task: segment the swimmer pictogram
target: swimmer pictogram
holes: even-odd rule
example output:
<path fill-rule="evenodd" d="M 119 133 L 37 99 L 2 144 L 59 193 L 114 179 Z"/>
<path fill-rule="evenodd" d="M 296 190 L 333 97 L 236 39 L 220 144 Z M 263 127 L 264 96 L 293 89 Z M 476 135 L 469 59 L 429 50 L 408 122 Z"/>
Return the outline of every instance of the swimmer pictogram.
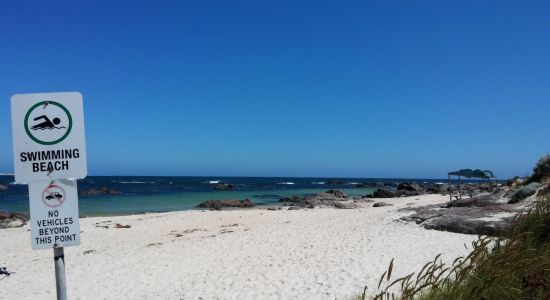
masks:
<path fill-rule="evenodd" d="M 73 120 L 70 111 L 63 105 L 54 101 L 42 101 L 33 105 L 27 112 L 25 116 L 24 123 L 26 133 L 33 141 L 42 145 L 53 145 L 61 142 L 70 134 L 72 127 Z"/>
<path fill-rule="evenodd" d="M 59 120 L 61 119 L 56 117 L 51 120 L 46 115 L 42 115 L 33 119 L 34 121 L 43 120 L 43 122 L 38 124 L 31 127 L 32 130 L 41 130 L 50 129 L 48 130 L 57 129 L 62 129 L 66 128 L 65 126 L 61 126 L 57 127 L 56 125 L 59 125 L 61 121 Z"/>

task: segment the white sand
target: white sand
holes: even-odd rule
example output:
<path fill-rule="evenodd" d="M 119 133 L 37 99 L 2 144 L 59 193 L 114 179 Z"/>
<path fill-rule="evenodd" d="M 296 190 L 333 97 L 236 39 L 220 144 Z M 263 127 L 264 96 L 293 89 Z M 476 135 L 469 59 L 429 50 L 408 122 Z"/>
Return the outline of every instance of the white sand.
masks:
<path fill-rule="evenodd" d="M 376 208 L 370 207 L 349 210 L 321 209 L 268 211 L 263 209 L 223 211 L 191 211 L 117 217 L 87 218 L 81 219 L 81 246 L 65 248 L 68 295 L 70 299 L 346 299 L 361 292 L 365 284 L 372 290 L 376 287 L 379 277 L 386 269 L 391 259 L 395 258 L 395 277 L 418 270 L 439 253 L 443 253 L 443 259 L 448 262 L 467 253 L 464 244 L 469 244 L 476 236 L 450 233 L 423 229 L 416 224 L 394 221 L 405 213 L 396 210 L 411 204 L 422 205 L 447 201 L 448 197 L 436 195 L 427 196 L 383 200 L 396 206 Z M 0 230 L 0 264 L 17 273 L 0 281 L 0 299 L 55 299 L 53 250 L 31 250 L 29 225 L 20 228 Z M 132 225 L 129 229 L 112 228 L 115 223 Z M 108 229 L 96 227 L 98 222 L 109 226 Z M 88 254 L 82 254 L 89 250 L 95 251 Z"/>

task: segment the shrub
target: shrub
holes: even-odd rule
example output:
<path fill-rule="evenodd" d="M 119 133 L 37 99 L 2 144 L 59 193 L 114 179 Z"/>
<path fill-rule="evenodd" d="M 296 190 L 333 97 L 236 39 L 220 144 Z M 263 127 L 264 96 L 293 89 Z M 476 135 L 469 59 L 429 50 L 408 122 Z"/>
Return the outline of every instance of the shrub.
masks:
<path fill-rule="evenodd" d="M 526 198 L 536 193 L 537 189 L 541 186 L 541 184 L 537 182 L 533 182 L 526 185 L 522 186 L 517 189 L 512 195 L 508 203 L 510 204 L 517 203 Z"/>
<path fill-rule="evenodd" d="M 533 169 L 533 175 L 528 178 L 526 182 L 527 183 L 538 182 L 542 182 L 547 179 L 550 179 L 550 155 L 546 155 L 539 159 L 539 160 Z"/>

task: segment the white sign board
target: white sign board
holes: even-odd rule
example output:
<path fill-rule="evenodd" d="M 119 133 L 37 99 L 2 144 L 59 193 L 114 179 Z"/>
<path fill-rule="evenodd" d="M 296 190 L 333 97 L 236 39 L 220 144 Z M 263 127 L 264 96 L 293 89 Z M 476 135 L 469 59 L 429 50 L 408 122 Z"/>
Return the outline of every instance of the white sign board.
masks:
<path fill-rule="evenodd" d="M 29 183 L 30 214 L 32 249 L 42 249 L 58 247 L 76 246 L 80 244 L 80 234 L 77 186 L 76 180 L 57 180 L 53 181 L 38 181 Z"/>
<path fill-rule="evenodd" d="M 76 92 L 66 92 L 62 93 L 52 93 L 18 94 L 11 97 L 12 122 L 15 180 L 20 183 L 27 183 L 32 181 L 61 179 L 65 178 L 78 179 L 86 177 L 87 171 L 82 94 Z"/>

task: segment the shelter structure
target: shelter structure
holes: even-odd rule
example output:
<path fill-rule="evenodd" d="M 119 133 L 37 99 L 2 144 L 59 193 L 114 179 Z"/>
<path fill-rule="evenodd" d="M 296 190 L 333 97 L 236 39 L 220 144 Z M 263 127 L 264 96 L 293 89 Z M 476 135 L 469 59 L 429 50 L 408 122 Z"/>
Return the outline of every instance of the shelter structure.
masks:
<path fill-rule="evenodd" d="M 449 187 L 449 197 L 452 202 L 452 193 L 450 189 L 451 185 L 451 176 L 458 176 L 458 186 L 459 200 L 462 196 L 461 183 L 461 177 L 470 178 L 475 178 L 484 179 L 488 181 L 495 179 L 495 187 L 498 187 L 497 179 L 493 172 L 489 170 L 482 170 L 478 169 L 474 170 L 470 169 L 463 169 L 456 171 L 448 173 Z"/>

